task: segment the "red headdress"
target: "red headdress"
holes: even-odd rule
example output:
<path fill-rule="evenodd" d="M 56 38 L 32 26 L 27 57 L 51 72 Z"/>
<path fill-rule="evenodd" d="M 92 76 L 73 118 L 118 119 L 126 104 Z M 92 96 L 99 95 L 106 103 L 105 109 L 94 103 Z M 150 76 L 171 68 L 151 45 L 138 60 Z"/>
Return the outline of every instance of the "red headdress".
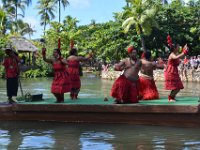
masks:
<path fill-rule="evenodd" d="M 172 41 L 170 35 L 168 34 L 167 38 L 167 42 L 170 48 L 172 48 Z"/>
<path fill-rule="evenodd" d="M 129 46 L 127 50 L 128 53 L 130 54 L 134 49 L 134 47 L 133 46 Z"/>

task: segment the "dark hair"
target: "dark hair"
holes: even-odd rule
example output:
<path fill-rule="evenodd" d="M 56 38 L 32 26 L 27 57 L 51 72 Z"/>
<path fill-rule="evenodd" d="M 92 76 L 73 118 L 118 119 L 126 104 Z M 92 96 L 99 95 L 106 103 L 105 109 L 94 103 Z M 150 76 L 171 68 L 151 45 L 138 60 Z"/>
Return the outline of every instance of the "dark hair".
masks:
<path fill-rule="evenodd" d="M 69 55 L 71 56 L 72 55 L 77 55 L 77 49 L 73 48 L 69 51 Z"/>
<path fill-rule="evenodd" d="M 60 49 L 56 48 L 55 47 L 54 51 L 57 51 L 58 55 L 61 56 L 61 52 Z"/>
<path fill-rule="evenodd" d="M 146 51 L 144 54 L 145 59 L 150 60 L 151 58 L 151 51 Z"/>
<path fill-rule="evenodd" d="M 179 44 L 177 43 L 176 43 L 172 44 L 172 46 L 170 48 L 170 53 L 172 53 L 176 48 Z"/>

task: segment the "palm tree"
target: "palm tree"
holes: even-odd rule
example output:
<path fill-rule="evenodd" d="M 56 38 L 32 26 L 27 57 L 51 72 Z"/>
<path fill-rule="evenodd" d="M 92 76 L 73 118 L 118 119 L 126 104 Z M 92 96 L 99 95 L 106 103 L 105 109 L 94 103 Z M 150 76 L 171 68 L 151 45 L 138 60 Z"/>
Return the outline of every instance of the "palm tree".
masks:
<path fill-rule="evenodd" d="M 6 13 L 1 7 L 0 9 L 0 33 L 1 37 L 3 35 L 5 35 L 6 31 L 6 24 L 7 18 Z"/>
<path fill-rule="evenodd" d="M 123 8 L 125 9 L 124 15 L 128 17 L 122 24 L 122 28 L 123 27 L 125 32 L 128 32 L 130 28 L 134 25 L 138 35 L 140 36 L 141 44 L 144 52 L 145 51 L 146 51 L 145 43 L 144 39 L 144 35 L 148 35 L 151 33 L 152 29 L 153 26 L 157 26 L 157 25 L 154 18 L 157 12 L 157 4 L 159 3 L 156 3 L 152 0 L 129 0 L 130 6 L 131 7 L 127 7 Z"/>
<path fill-rule="evenodd" d="M 32 2 L 32 0 L 2 0 L 3 5 L 7 11 L 13 14 L 14 16 L 15 14 L 15 22 L 14 24 L 16 25 L 15 29 L 16 27 L 16 31 L 18 31 L 18 23 L 17 25 L 18 15 L 19 15 L 23 17 L 24 17 L 25 13 L 25 7 L 30 5 Z M 18 7 L 22 12 L 22 14 L 19 14 L 18 11 Z"/>
<path fill-rule="evenodd" d="M 44 37 L 45 35 L 46 25 L 53 19 L 55 18 L 54 11 L 55 13 L 55 8 L 56 8 L 55 4 L 53 0 L 39 0 L 38 2 L 37 9 L 39 9 L 38 15 L 39 14 L 41 16 L 41 20 L 40 24 L 44 26 Z"/>
<path fill-rule="evenodd" d="M 61 3 L 62 3 L 64 10 L 66 6 L 67 7 L 68 4 L 69 6 L 69 1 L 67 0 L 54 0 L 57 5 L 58 2 L 59 8 L 59 24 L 61 21 Z"/>
<path fill-rule="evenodd" d="M 67 31 L 68 31 L 68 36 L 70 40 L 70 48 L 73 48 L 74 44 L 75 29 L 76 31 L 77 29 L 77 24 L 79 21 L 75 18 L 70 17 L 72 16 L 66 16 L 64 21 L 63 22 L 64 26 L 64 30 Z"/>

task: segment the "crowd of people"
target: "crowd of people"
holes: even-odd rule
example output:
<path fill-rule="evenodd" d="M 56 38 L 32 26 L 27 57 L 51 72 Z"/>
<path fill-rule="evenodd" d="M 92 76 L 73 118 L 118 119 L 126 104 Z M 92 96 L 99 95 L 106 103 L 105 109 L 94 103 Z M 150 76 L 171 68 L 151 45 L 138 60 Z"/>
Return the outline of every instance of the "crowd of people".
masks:
<path fill-rule="evenodd" d="M 170 47 L 170 54 L 168 58 L 167 64 L 163 63 L 160 60 L 156 62 L 152 60 L 151 51 L 145 51 L 140 59 L 136 56 L 138 56 L 137 48 L 136 50 L 133 46 L 128 47 L 127 51 L 129 56 L 113 66 L 116 71 L 122 71 L 122 74 L 115 81 L 111 89 L 110 94 L 115 100 L 115 104 L 130 103 L 136 103 L 140 100 L 146 100 L 159 99 L 159 95 L 153 76 L 153 71 L 157 68 L 164 68 L 165 70 L 164 77 L 165 75 L 165 89 L 169 90 L 171 91 L 168 97 L 168 102 L 176 102 L 176 96 L 179 91 L 184 88 L 179 74 L 180 74 L 178 69 L 181 62 L 182 66 L 186 67 L 191 67 L 194 69 L 198 69 L 200 65 L 200 57 L 197 58 L 193 57 L 189 60 L 185 57 L 184 61 L 179 61 L 182 57 L 187 56 L 188 50 L 187 44 L 183 48 L 182 53 L 179 54 L 179 45 L 177 44 Z M 79 56 L 78 55 L 77 49 L 73 48 L 69 51 L 69 55 L 66 59 L 62 57 L 60 49 L 54 49 L 52 58 L 46 58 L 46 48 L 42 48 L 42 56 L 44 61 L 52 65 L 54 72 L 54 76 L 53 81 L 51 87 L 51 91 L 56 99 L 56 103 L 64 103 L 64 93 L 69 92 L 71 100 L 77 99 L 81 87 L 80 70 L 80 64 L 92 58 L 93 54 L 91 52 L 87 57 Z M 5 51 L 7 55 L 4 60 L 3 65 L 5 66 L 7 82 L 7 94 L 9 103 L 14 103 L 13 96 L 17 96 L 19 71 L 18 64 L 20 60 L 16 54 L 9 47 Z M 108 63 L 104 62 L 102 66 L 102 72 L 107 72 L 109 67 Z M 104 98 L 107 100 L 107 97 Z"/>

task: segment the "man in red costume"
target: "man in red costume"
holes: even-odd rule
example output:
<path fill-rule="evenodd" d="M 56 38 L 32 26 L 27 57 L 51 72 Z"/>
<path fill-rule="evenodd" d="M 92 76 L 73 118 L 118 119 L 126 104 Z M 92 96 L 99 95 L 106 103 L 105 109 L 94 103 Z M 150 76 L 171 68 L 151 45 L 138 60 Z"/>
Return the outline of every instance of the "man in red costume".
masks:
<path fill-rule="evenodd" d="M 19 72 L 19 68 L 18 64 L 20 60 L 19 59 L 17 55 L 12 49 L 12 48 L 9 47 L 5 49 L 5 53 L 8 55 L 4 58 L 3 64 L 5 68 L 6 76 L 7 83 L 6 81 L 7 91 L 8 101 L 10 104 L 15 103 L 16 103 L 12 98 L 13 96 L 17 96 L 18 88 L 18 80 Z"/>
<path fill-rule="evenodd" d="M 112 87 L 110 95 L 116 99 L 115 101 L 117 104 L 126 103 L 137 103 L 138 101 L 138 77 L 139 79 L 138 73 L 141 67 L 141 62 L 138 58 L 137 60 L 137 50 L 132 46 L 131 46 L 127 49 L 129 57 L 124 59 L 119 63 L 114 66 L 114 68 L 115 70 L 120 71 L 124 70 L 123 74 L 115 81 Z"/>
<path fill-rule="evenodd" d="M 164 64 L 157 64 L 156 62 L 152 62 L 151 59 L 151 53 L 150 51 L 146 51 L 145 53 L 144 51 L 144 57 L 141 59 L 142 65 L 140 72 L 140 76 L 139 81 L 140 81 L 139 92 L 139 98 L 143 100 L 148 100 L 159 99 L 159 95 L 153 76 L 153 70 L 155 70 L 157 68 L 164 68 Z"/>

